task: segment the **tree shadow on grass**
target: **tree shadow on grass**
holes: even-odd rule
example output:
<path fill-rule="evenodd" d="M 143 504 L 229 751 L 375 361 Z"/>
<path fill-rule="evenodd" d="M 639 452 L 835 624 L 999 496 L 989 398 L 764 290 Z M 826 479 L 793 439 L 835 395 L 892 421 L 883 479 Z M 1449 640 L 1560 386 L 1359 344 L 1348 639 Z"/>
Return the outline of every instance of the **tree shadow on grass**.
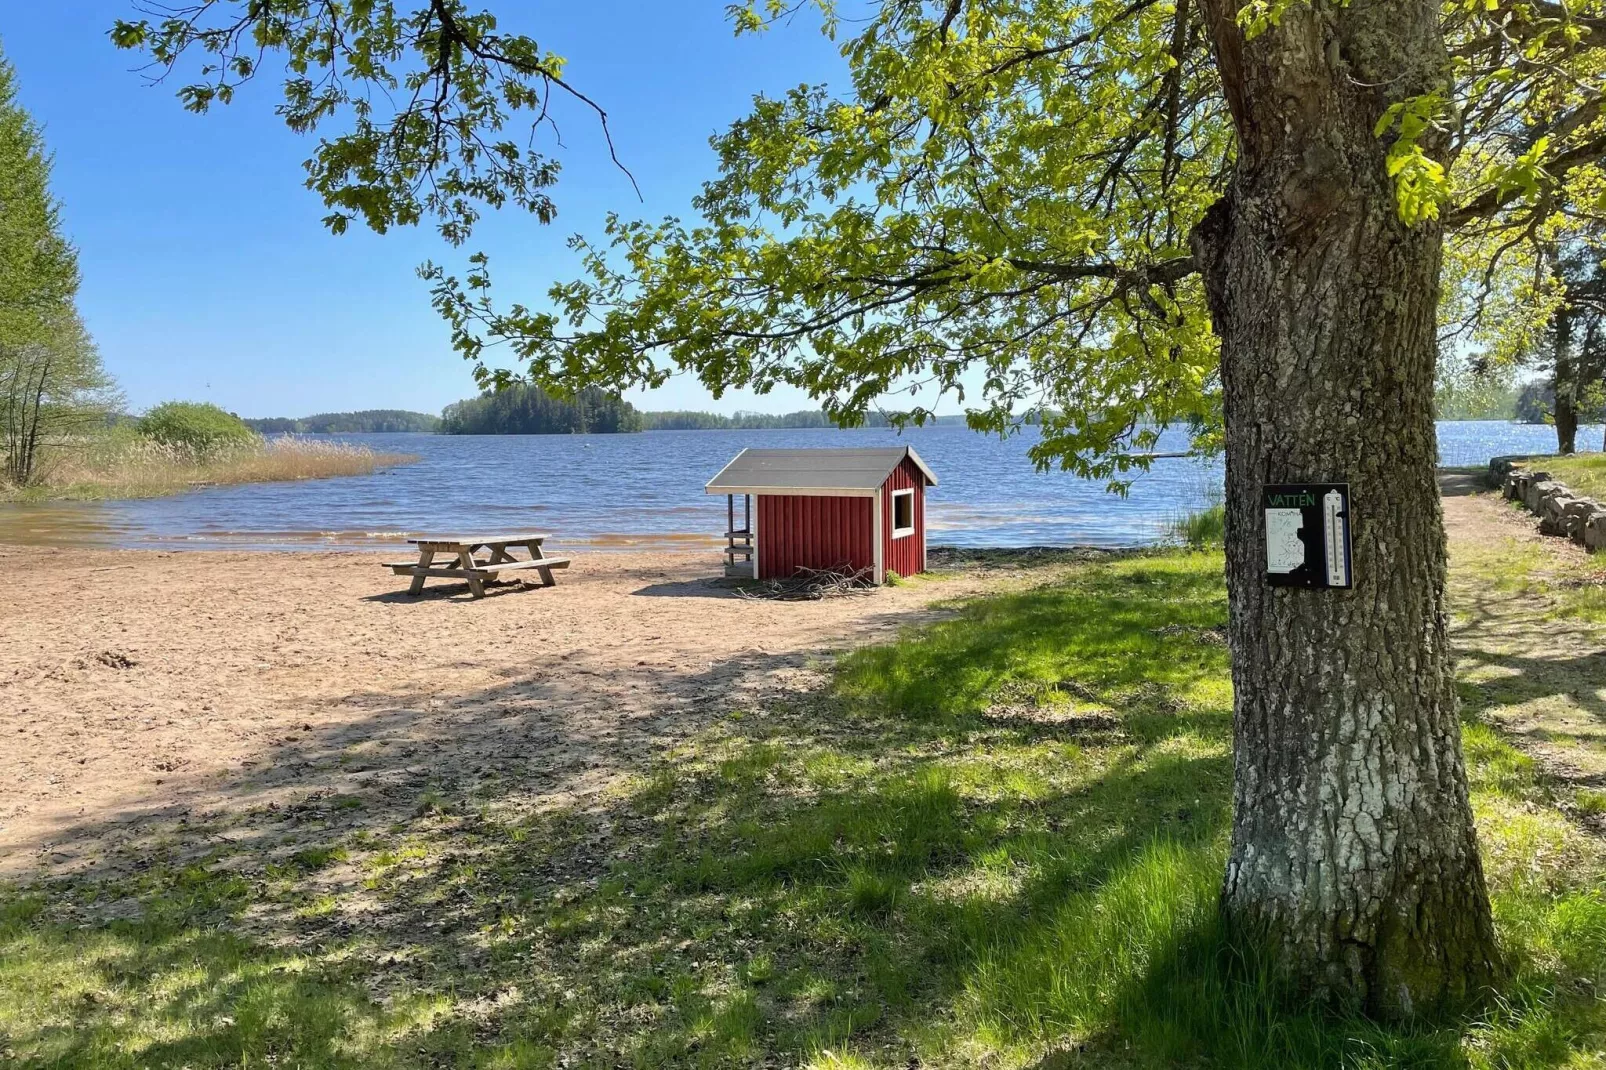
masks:
<path fill-rule="evenodd" d="M 423 696 L 350 696 L 374 710 L 366 722 L 282 741 L 272 762 L 229 787 L 250 804 L 239 821 L 182 813 L 141 826 L 122 859 L 12 899 L 1 935 L 0 1006 L 9 1043 L 29 1057 L 68 1063 L 230 1065 L 273 1057 L 307 1065 L 548 1064 L 557 1052 L 600 1064 L 744 1061 L 872 1042 L 912 1051 L 931 1022 L 954 1020 L 977 976 L 1011 947 L 1041 945 L 1066 898 L 1094 901 L 1127 859 L 1158 841 L 1209 854 L 1225 823 L 1227 711 L 1200 698 L 1224 672 L 1224 652 L 1205 635 L 1220 622 L 1220 588 L 1182 571 L 1165 580 L 1115 573 L 1067 593 L 1029 592 L 1001 615 L 982 602 L 961 621 L 906 637 L 891 660 L 875 649 L 850 658 L 837 689 L 746 703 L 730 681 L 767 663 L 722 664 L 688 683 L 724 697 L 687 717 L 685 679 L 672 701 L 647 701 L 636 713 L 675 721 L 628 756 L 634 779 L 566 806 L 550 802 L 618 754 L 606 729 L 574 729 L 577 707 L 623 696 L 633 681 L 600 678 L 582 694 L 566 694 L 539 674 L 452 700 L 425 717 Z M 941 663 L 964 671 L 943 702 L 931 702 Z M 1145 673 L 1132 660 L 1180 644 L 1157 667 Z"/>
<path fill-rule="evenodd" d="M 1598 719 L 1606 719 L 1606 699 L 1599 693 L 1606 684 L 1606 651 L 1557 656 L 1515 654 L 1504 651 L 1459 647 L 1456 654 L 1464 664 L 1501 670 L 1498 675 L 1480 675 L 1479 679 L 1463 688 L 1463 696 L 1472 700 L 1478 710 L 1496 710 L 1500 707 L 1521 706 L 1539 699 L 1564 695 Z"/>
<path fill-rule="evenodd" d="M 2 930 L 5 988 L 53 976 L 49 1013 L 8 1008 L 7 1033 L 28 1054 L 68 1063 L 151 1065 L 229 1065 L 270 1055 L 310 1066 L 452 1064 L 476 1051 L 570 1054 L 603 1065 L 740 1061 L 764 1053 L 796 1060 L 838 1044 L 904 1045 L 925 1021 L 948 1015 L 978 965 L 1007 947 L 1037 945 L 1066 895 L 1095 895 L 1114 869 L 1159 836 L 1207 849 L 1225 821 L 1225 757 L 1171 753 L 1165 743 L 1123 744 L 1106 761 L 1041 732 L 1028 741 L 999 732 L 995 756 L 954 758 L 949 731 L 898 733 L 895 756 L 808 738 L 804 726 L 828 710 L 812 701 L 700 741 L 694 753 L 661 761 L 636 789 L 589 813 L 557 812 L 506 819 L 449 796 L 399 826 L 382 844 L 344 839 L 244 876 L 218 865 L 152 869 L 135 882 L 69 890 L 72 896 L 116 895 L 141 902 L 145 918 L 78 929 L 45 923 L 46 904 L 34 898 Z M 321 873 L 354 864 L 367 879 L 326 906 L 306 884 Z M 1033 783 L 1019 781 L 1020 746 L 1038 750 Z"/>
<path fill-rule="evenodd" d="M 1511 713 L 1537 721 L 1527 729 L 1541 733 L 1547 720 L 1573 705 L 1597 721 L 1606 720 L 1606 700 L 1600 692 L 1606 681 L 1606 653 L 1597 627 L 1569 618 L 1566 605 L 1556 602 L 1557 588 L 1546 570 L 1556 563 L 1543 546 L 1512 546 L 1513 560 L 1481 558 L 1488 548 L 1459 548 L 1467 573 L 1450 585 L 1454 618 L 1449 632 L 1456 653 L 1463 706 L 1474 715 L 1490 714 L 1508 721 Z M 1559 698 L 1564 706 L 1545 701 Z"/>
<path fill-rule="evenodd" d="M 690 712 L 660 700 L 637 711 L 673 720 L 622 763 L 633 775 L 583 799 L 553 801 L 618 753 L 603 730 L 575 730 L 572 703 L 622 702 L 632 680 L 597 679 L 585 695 L 565 695 L 537 676 L 455 699 L 432 720 L 373 695 L 372 730 L 410 753 L 374 753 L 366 790 L 277 805 L 269 772 L 242 786 L 263 801 L 247 827 L 170 826 L 140 841 L 152 862 L 131 872 L 99 871 L 13 899 L 0 931 L 0 1018 L 9 1044 L 26 1059 L 71 1065 L 480 1065 L 484 1066 L 798 1064 L 834 1051 L 889 1065 L 1091 1044 L 1097 1064 L 1169 1064 L 1173 1053 L 1209 1058 L 1222 1028 L 1244 1029 L 1241 1051 L 1286 1025 L 1263 1007 L 1260 1026 L 1211 1026 L 1211 1007 L 1237 980 L 1212 981 L 1209 935 L 1228 825 L 1230 698 L 1218 629 L 1225 612 L 1217 562 L 1163 559 L 1102 565 L 1057 586 L 977 603 L 950 620 L 845 658 L 828 689 L 744 699 L 720 666 L 690 683 L 724 697 Z M 327 779 L 345 748 L 306 738 L 280 757 Z"/>

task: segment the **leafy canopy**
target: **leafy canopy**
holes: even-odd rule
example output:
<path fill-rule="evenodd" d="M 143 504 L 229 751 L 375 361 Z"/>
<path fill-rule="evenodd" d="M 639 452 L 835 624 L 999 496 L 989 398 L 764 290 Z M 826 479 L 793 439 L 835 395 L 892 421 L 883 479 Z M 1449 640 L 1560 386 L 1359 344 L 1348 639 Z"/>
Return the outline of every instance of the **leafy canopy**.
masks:
<path fill-rule="evenodd" d="M 233 101 L 239 88 L 256 77 L 270 56 L 283 55 L 283 99 L 277 110 L 291 130 L 308 134 L 340 125 L 342 132 L 322 139 L 305 165 L 308 184 L 332 210 L 323 222 L 338 234 L 355 218 L 378 232 L 433 217 L 442 236 L 457 244 L 467 238 L 483 206 L 516 205 L 549 223 L 555 211 L 547 191 L 557 180 L 558 163 L 534 149 L 535 135 L 553 122 L 548 108 L 555 94 L 565 94 L 594 110 L 606 127 L 606 114 L 563 78 L 564 61 L 524 35 L 502 33 L 490 12 L 471 13 L 460 0 L 436 0 L 409 10 L 387 0 L 204 0 L 190 5 L 136 5 L 144 17 L 116 22 L 109 36 L 117 47 L 148 52 L 154 80 L 171 76 L 188 55 L 201 57 L 194 78 L 176 90 L 185 108 L 199 113 Z M 519 112 L 530 114 L 528 136 L 520 136 L 508 127 Z"/>
<path fill-rule="evenodd" d="M 166 445 L 183 447 L 201 456 L 232 447 L 249 445 L 258 441 L 258 436 L 242 419 L 212 403 L 169 401 L 153 407 L 139 420 L 138 430 L 141 435 Z"/>
<path fill-rule="evenodd" d="M 574 238 L 586 274 L 552 287 L 543 306 L 492 302 L 488 260 L 476 253 L 462 277 L 427 264 L 433 299 L 484 384 L 507 378 L 482 363 L 487 344 L 507 344 L 537 382 L 565 390 L 654 386 L 683 371 L 710 388 L 800 386 L 846 423 L 885 403 L 899 419 L 925 420 L 929 410 L 894 399 L 917 385 L 959 396 L 977 428 L 1006 431 L 1024 410 L 1044 413 L 1036 461 L 1109 477 L 1140 463 L 1159 426 L 1184 422 L 1206 432 L 1220 424 L 1216 349 L 1188 237 L 1230 176 L 1235 141 L 1197 0 L 882 0 L 842 43 L 850 85 L 798 87 L 776 98 L 756 97 L 750 114 L 713 140 L 720 171 L 694 202 L 695 221 L 610 219 L 599 238 Z M 210 57 L 199 80 L 180 91 L 192 108 L 222 100 L 273 51 L 285 55 L 285 120 L 303 131 L 340 116 L 349 131 L 322 142 L 307 167 L 338 231 L 354 213 L 377 230 L 430 215 L 454 243 L 467 239 L 483 205 L 518 204 L 549 220 L 555 164 L 513 141 L 507 127 L 521 109 L 538 132 L 555 89 L 573 93 L 559 60 L 456 0 L 405 6 L 394 0 L 205 0 L 157 22 L 119 23 L 113 38 L 171 68 L 192 48 Z M 1452 233 L 1445 345 L 1508 345 L 1543 318 L 1533 300 L 1551 287 L 1533 270 L 1547 242 L 1592 241 L 1606 208 L 1602 59 L 1606 52 L 1606 0 L 1446 0 L 1442 19 L 1454 62 L 1442 87 L 1381 110 L 1375 135 L 1387 140 L 1402 218 Z M 732 12 L 738 32 L 759 31 L 805 5 L 752 0 Z M 1255 0 L 1239 16 L 1251 36 L 1278 20 L 1291 0 Z M 828 0 L 819 1 L 827 33 L 843 33 Z M 1518 309 L 1516 326 L 1488 309 Z"/>
<path fill-rule="evenodd" d="M 76 254 L 62 233 L 58 206 L 49 191 L 50 165 L 38 126 L 16 100 L 15 74 L 11 66 L 0 56 L 0 348 L 53 339 L 62 321 L 71 316 L 71 303 L 78 286 Z"/>

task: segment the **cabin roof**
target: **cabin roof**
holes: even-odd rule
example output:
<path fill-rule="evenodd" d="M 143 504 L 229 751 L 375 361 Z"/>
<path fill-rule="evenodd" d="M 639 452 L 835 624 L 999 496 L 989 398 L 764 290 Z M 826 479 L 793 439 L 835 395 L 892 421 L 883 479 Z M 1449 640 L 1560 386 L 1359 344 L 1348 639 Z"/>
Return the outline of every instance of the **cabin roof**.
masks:
<path fill-rule="evenodd" d="M 927 485 L 938 485 L 936 476 L 911 447 L 902 446 L 863 448 L 744 449 L 705 485 L 705 492 L 711 494 L 816 494 L 868 495 L 875 493 L 898 466 L 907 458 L 919 469 Z"/>

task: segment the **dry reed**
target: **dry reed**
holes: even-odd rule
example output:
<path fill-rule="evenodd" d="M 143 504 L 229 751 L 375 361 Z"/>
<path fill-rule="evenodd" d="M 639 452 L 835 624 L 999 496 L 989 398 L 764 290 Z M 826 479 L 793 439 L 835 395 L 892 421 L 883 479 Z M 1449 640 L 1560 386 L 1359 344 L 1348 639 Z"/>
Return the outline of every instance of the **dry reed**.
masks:
<path fill-rule="evenodd" d="M 368 474 L 380 468 L 415 461 L 416 456 L 376 451 L 361 445 L 287 436 L 201 453 L 189 448 L 133 437 L 109 436 L 59 450 L 46 470 L 43 485 L 20 493 L 0 491 L 0 497 L 89 498 L 131 498 L 164 496 L 204 486 L 311 479 Z"/>

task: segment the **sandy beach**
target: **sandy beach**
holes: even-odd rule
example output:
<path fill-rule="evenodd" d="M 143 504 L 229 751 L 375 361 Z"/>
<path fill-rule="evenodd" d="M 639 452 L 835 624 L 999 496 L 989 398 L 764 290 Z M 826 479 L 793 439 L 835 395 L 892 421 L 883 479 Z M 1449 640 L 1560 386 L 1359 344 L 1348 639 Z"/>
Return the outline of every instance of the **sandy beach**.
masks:
<path fill-rule="evenodd" d="M 768 692 L 806 688 L 819 682 L 822 657 L 931 615 L 933 602 L 970 593 L 991 581 L 980 572 L 817 602 L 754 601 L 735 596 L 712 554 L 582 553 L 553 589 L 502 584 L 474 602 L 462 584 L 437 580 L 416 599 L 379 562 L 396 554 L 73 551 L 53 555 L 0 546 L 9 579 L 0 591 L 0 701 L 6 745 L 0 748 L 0 878 L 120 868 L 194 819 L 210 821 L 360 799 L 370 822 L 388 806 L 409 807 L 433 785 L 460 787 L 487 778 L 517 778 L 523 806 L 568 804 L 606 790 L 650 754 Z"/>

